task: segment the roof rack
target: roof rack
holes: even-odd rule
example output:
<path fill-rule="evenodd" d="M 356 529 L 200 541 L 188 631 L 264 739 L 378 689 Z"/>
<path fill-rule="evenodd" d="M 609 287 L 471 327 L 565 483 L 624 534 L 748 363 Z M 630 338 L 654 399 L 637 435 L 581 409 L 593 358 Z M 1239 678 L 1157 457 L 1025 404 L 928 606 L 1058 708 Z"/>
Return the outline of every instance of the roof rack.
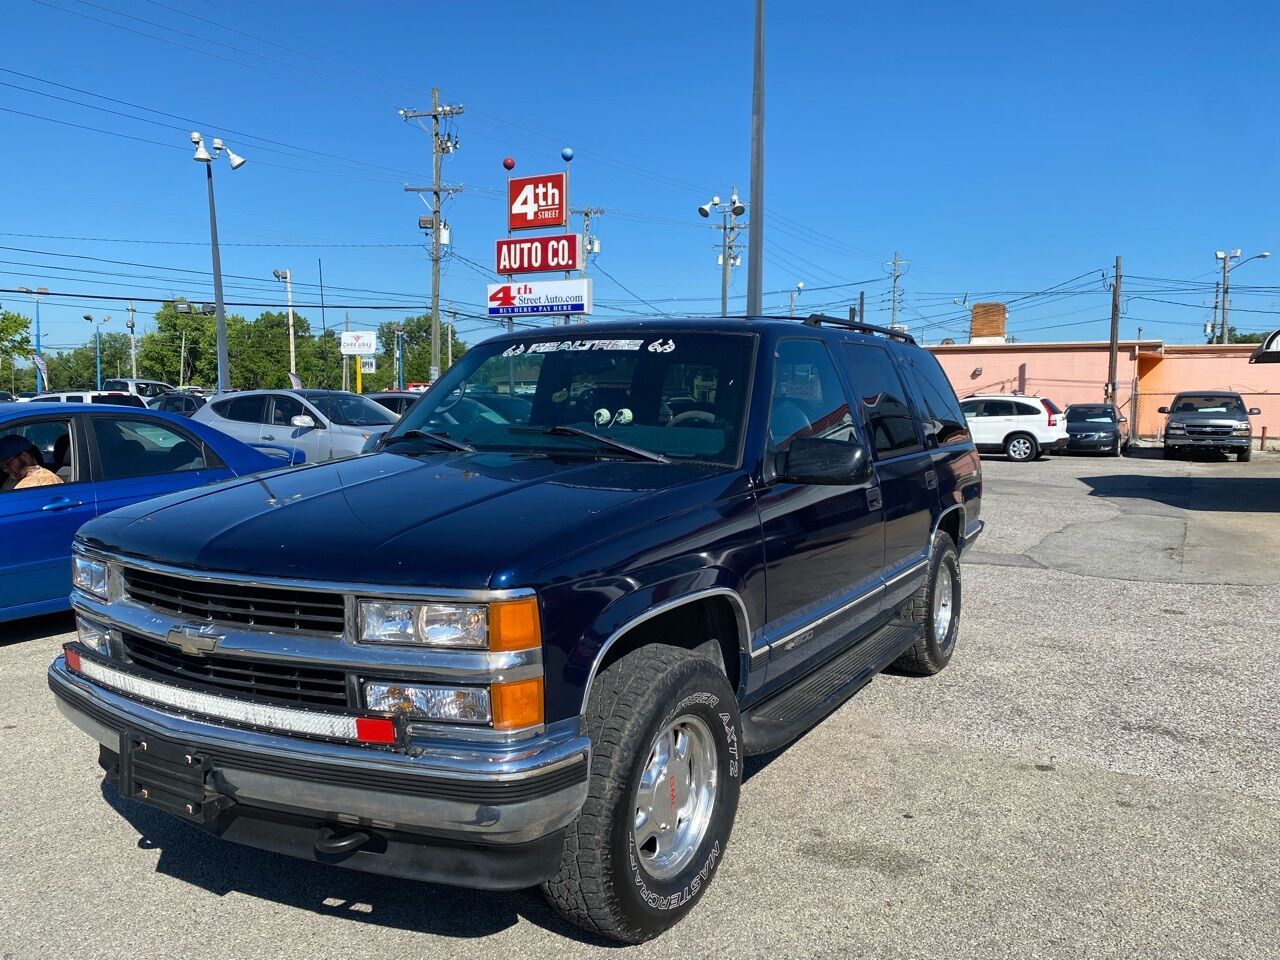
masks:
<path fill-rule="evenodd" d="M 914 345 L 917 343 L 912 336 L 904 332 L 883 327 L 821 314 L 813 314 L 803 321 L 804 325 L 809 326 L 831 325 L 870 334 L 876 334 L 884 336 Z"/>

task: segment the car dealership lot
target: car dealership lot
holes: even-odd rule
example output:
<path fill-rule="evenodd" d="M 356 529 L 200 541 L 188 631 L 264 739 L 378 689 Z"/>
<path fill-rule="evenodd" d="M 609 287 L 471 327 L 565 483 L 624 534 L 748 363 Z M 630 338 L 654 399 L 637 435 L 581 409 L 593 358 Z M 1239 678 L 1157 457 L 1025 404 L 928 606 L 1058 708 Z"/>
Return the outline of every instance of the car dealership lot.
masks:
<path fill-rule="evenodd" d="M 733 842 L 705 899 L 676 930 L 629 953 L 654 957 L 821 956 L 916 957 L 1273 957 L 1280 937 L 1280 889 L 1274 857 L 1280 842 L 1280 709 L 1274 696 L 1280 620 L 1280 458 L 1260 455 L 1252 462 L 1166 462 L 1136 450 L 1122 459 L 1062 457 L 1021 464 L 986 458 L 988 528 L 965 566 L 965 610 L 955 662 L 937 678 L 884 677 L 787 750 L 750 762 Z M 5 627 L 0 652 L 0 904 L 0 956 L 328 957 L 584 955 L 607 952 L 558 919 L 535 892 L 485 893 L 368 876 L 223 844 L 100 787 L 95 746 L 61 719 L 44 684 L 44 671 L 70 621 L 54 618 Z"/>

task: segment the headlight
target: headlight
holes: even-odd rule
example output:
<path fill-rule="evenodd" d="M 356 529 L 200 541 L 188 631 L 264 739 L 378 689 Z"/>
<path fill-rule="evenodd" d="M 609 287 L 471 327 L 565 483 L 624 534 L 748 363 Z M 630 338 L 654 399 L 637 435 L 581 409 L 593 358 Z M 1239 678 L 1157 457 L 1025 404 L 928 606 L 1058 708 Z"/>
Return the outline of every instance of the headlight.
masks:
<path fill-rule="evenodd" d="M 76 619 L 77 637 L 78 641 L 91 650 L 105 655 L 109 654 L 109 632 L 107 627 L 77 615 Z"/>
<path fill-rule="evenodd" d="M 433 686 L 413 684 L 394 684 L 382 682 L 369 682 L 364 684 L 365 706 L 372 711 L 402 713 L 412 717 L 436 721 L 460 723 L 488 723 L 492 715 L 489 689 L 485 687 L 474 688 Z"/>
<path fill-rule="evenodd" d="M 73 584 L 75 588 L 104 600 L 108 599 L 107 592 L 107 563 L 77 554 L 73 556 Z"/>
<path fill-rule="evenodd" d="M 481 604 L 427 601 L 419 602 L 383 600 L 363 600 L 359 602 L 359 638 L 361 642 L 504 651 L 524 650 L 538 647 L 541 642 L 539 613 L 536 597 Z"/>
<path fill-rule="evenodd" d="M 1248 436 L 1251 431 L 1250 425 L 1246 423 L 1234 425 L 1233 432 L 1234 434 Z"/>
<path fill-rule="evenodd" d="M 1170 433 L 1185 432 L 1185 425 L 1179 422 L 1171 422 L 1166 425 L 1166 433 Z"/>

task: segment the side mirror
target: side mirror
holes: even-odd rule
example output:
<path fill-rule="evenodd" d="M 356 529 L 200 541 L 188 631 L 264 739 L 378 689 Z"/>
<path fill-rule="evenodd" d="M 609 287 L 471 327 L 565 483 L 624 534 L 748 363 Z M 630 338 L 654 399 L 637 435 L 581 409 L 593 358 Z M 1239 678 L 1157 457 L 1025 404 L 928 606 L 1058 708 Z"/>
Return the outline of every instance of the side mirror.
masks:
<path fill-rule="evenodd" d="M 1259 416 L 1262 412 L 1260 408 L 1256 407 L 1251 407 L 1253 408 L 1249 408 L 1248 413 L 1251 416 Z"/>
<path fill-rule="evenodd" d="M 1120 416 L 1117 421 L 1117 423 L 1122 424 L 1128 422 L 1126 416 Z"/>
<path fill-rule="evenodd" d="M 310 429 L 315 428 L 316 424 L 313 418 L 309 415 L 304 415 L 293 416 L 290 422 L 293 427 L 301 429 Z"/>
<path fill-rule="evenodd" d="M 1167 406 L 1162 406 L 1158 408 L 1158 413 L 1163 414 L 1169 414 L 1170 410 Z"/>
<path fill-rule="evenodd" d="M 862 444 L 849 441 L 806 437 L 799 437 L 792 440 L 784 456 L 779 478 L 787 482 L 820 485 L 853 485 L 867 482 L 872 474 L 870 453 Z"/>

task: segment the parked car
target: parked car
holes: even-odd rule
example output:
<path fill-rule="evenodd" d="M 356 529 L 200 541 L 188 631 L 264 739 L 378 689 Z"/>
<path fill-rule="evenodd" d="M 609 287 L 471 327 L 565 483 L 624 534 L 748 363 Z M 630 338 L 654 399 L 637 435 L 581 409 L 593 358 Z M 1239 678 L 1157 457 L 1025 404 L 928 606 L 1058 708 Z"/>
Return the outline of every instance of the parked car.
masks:
<path fill-rule="evenodd" d="M 174 392 L 174 387 L 162 381 L 132 378 L 114 378 L 103 381 L 103 389 L 107 390 L 122 391 L 134 394 L 147 400 L 168 393 Z"/>
<path fill-rule="evenodd" d="M 217 395 L 191 417 L 247 442 L 270 442 L 297 449 L 303 453 L 308 463 L 358 455 L 371 435 L 384 431 L 399 419 L 395 414 L 364 396 L 342 391 L 310 390 L 259 390 Z"/>
<path fill-rule="evenodd" d="M 65 715 L 102 744 L 101 764 L 122 793 L 228 839 L 349 868 L 474 887 L 515 888 L 542 883 L 553 906 L 572 921 L 618 941 L 644 941 L 674 924 L 699 901 L 728 846 L 747 755 L 781 748 L 892 664 L 909 673 L 935 674 L 952 659 L 963 601 L 958 559 L 981 533 L 981 465 L 956 397 L 936 359 L 904 334 L 829 318 L 620 322 L 510 333 L 468 350 L 367 456 L 235 484 L 121 510 L 86 525 L 77 542 L 79 635 L 51 665 L 49 681 Z M 513 421 L 465 404 L 515 373 L 531 383 L 529 408 Z M 693 398 L 678 415 L 668 398 Z"/>
<path fill-rule="evenodd" d="M 285 460 L 251 448 L 208 427 L 168 414 L 113 405 L 65 403 L 8 405 L 0 410 L 0 437 L 16 434 L 30 440 L 44 466 L 58 475 L 62 484 L 18 490 L 6 473 L 0 492 L 0 535 L 10 546 L 0 573 L 0 621 L 64 610 L 69 606 L 72 537 L 83 523 L 110 510 L 160 495 L 284 465 Z"/>
<path fill-rule="evenodd" d="M 61 402 L 66 403 L 88 403 L 140 407 L 146 408 L 146 403 L 137 395 L 120 391 L 87 391 L 72 391 L 43 393 L 30 397 L 30 402 L 47 403 Z"/>
<path fill-rule="evenodd" d="M 156 397 L 147 402 L 147 406 L 151 409 L 177 414 L 189 417 L 206 404 L 208 399 L 198 394 L 175 392 Z"/>
<path fill-rule="evenodd" d="M 0 390 L 0 402 L 12 402 L 17 398 L 9 391 Z"/>
<path fill-rule="evenodd" d="M 1067 451 L 1076 452 L 1100 452 L 1119 457 L 1126 443 L 1121 425 L 1127 423 L 1127 418 L 1118 412 L 1115 406 L 1109 403 L 1069 404 L 1065 412 L 1068 435 Z"/>
<path fill-rule="evenodd" d="M 1229 391 L 1198 391 L 1178 393 L 1170 406 L 1161 406 L 1158 412 L 1167 416 L 1163 432 L 1163 454 L 1166 459 L 1179 458 L 1196 449 L 1219 451 L 1226 454 L 1235 453 L 1238 462 L 1249 462 L 1252 452 L 1252 435 L 1249 417 L 1262 414 L 1258 407 L 1246 409 L 1241 394 Z"/>
<path fill-rule="evenodd" d="M 971 395 L 962 401 L 961 406 L 977 448 L 983 452 L 1003 452 L 1011 461 L 1024 462 L 1040 458 L 1045 452 L 1067 448 L 1068 434 L 1065 418 L 1059 407 L 1048 398 L 1003 394 L 989 395 Z"/>
<path fill-rule="evenodd" d="M 385 391 L 376 393 L 364 394 L 370 399 L 399 416 L 403 414 L 421 396 L 421 392 L 397 391 Z"/>

